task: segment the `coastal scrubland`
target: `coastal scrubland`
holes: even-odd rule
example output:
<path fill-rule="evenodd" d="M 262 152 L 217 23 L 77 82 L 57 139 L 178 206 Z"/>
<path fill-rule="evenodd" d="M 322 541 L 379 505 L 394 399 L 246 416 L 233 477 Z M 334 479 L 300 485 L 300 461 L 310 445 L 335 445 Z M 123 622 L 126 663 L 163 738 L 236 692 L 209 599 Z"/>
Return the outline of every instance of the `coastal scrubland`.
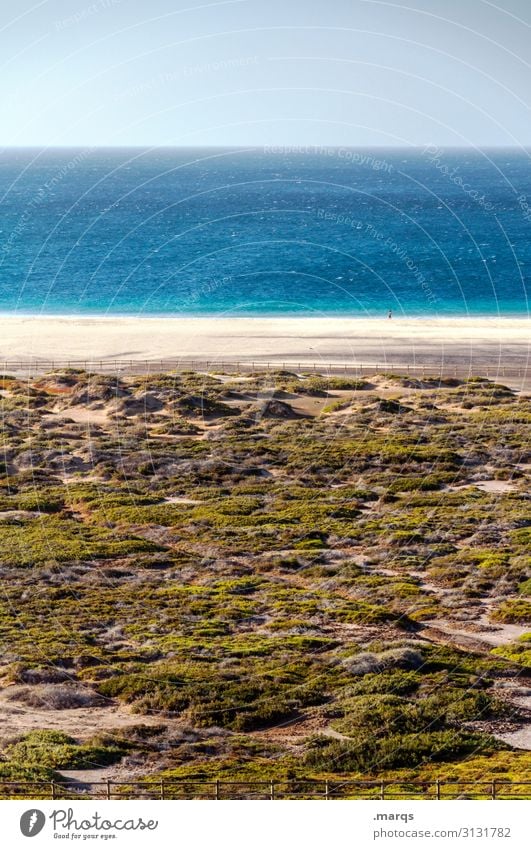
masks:
<path fill-rule="evenodd" d="M 530 779 L 531 595 L 530 545 L 531 397 L 485 379 L 416 378 L 384 373 L 363 380 L 276 371 L 226 375 L 187 372 L 138 376 L 95 374 L 69 369 L 29 378 L 5 375 L 0 379 L 0 408 L 3 456 L 0 460 L 0 716 L 0 780 L 59 779 L 72 772 L 123 778 L 308 778 L 312 777 Z"/>

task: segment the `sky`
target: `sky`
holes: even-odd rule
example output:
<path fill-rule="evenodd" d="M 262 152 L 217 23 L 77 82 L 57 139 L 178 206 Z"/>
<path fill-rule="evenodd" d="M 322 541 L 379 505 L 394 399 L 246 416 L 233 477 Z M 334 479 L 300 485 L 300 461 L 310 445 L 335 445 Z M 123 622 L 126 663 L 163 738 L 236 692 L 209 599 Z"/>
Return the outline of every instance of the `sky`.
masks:
<path fill-rule="evenodd" d="M 155 0 L 0 0 L 0 146 L 161 146 L 282 145 L 305 146 L 531 146 L 531 0 L 395 0 Z"/>

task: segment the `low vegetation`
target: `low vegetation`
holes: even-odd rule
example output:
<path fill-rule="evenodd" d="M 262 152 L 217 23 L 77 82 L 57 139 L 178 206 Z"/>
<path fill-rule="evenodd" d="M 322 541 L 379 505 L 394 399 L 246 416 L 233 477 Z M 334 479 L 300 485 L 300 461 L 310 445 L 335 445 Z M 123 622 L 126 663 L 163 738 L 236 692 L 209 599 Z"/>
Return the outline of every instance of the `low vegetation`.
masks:
<path fill-rule="evenodd" d="M 529 756 L 505 741 L 527 721 L 522 695 L 528 685 L 531 607 L 529 478 L 530 452 L 524 425 L 531 420 L 531 399 L 484 379 L 465 381 L 379 375 L 369 381 L 280 373 L 224 376 L 189 373 L 120 377 L 65 370 L 30 380 L 4 376 L 0 384 L 3 456 L 0 474 L 0 643 L 2 647 L 0 780 L 58 777 L 62 770 L 116 769 L 120 775 L 192 777 L 398 777 L 407 780 L 458 775 L 529 777 Z M 91 715 L 101 715 L 100 736 L 82 724 Z M 50 730 L 45 716 L 64 717 L 60 731 Z M 42 717 L 41 728 L 24 724 L 30 711 Z"/>

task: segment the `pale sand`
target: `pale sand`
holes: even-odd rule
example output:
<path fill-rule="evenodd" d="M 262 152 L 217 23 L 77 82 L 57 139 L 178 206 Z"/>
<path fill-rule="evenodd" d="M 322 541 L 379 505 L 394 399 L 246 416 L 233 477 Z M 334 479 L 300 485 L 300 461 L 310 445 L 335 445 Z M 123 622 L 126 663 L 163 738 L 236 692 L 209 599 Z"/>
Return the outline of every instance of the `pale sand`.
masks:
<path fill-rule="evenodd" d="M 0 361 L 9 363 L 18 360 L 135 360 L 213 360 L 233 362 L 312 363 L 446 364 L 489 363 L 525 368 L 531 349 L 531 321 L 525 318 L 390 319 L 327 318 L 223 318 L 121 318 L 15 317 L 0 317 Z"/>

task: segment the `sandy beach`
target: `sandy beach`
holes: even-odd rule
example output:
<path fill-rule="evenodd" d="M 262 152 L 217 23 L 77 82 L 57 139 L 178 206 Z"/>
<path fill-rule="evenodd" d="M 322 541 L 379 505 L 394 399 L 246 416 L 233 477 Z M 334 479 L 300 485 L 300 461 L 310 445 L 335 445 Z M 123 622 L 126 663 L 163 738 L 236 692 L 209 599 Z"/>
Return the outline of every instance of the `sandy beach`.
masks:
<path fill-rule="evenodd" d="M 0 358 L 5 365 L 19 361 L 105 361 L 176 360 L 186 362 L 205 360 L 235 362 L 376 364 L 477 365 L 486 364 L 525 368 L 531 349 L 530 320 L 525 318 L 466 318 L 438 319 L 415 318 L 371 319 L 340 317 L 218 318 L 202 317 L 126 318 L 18 317 L 1 317 Z"/>

